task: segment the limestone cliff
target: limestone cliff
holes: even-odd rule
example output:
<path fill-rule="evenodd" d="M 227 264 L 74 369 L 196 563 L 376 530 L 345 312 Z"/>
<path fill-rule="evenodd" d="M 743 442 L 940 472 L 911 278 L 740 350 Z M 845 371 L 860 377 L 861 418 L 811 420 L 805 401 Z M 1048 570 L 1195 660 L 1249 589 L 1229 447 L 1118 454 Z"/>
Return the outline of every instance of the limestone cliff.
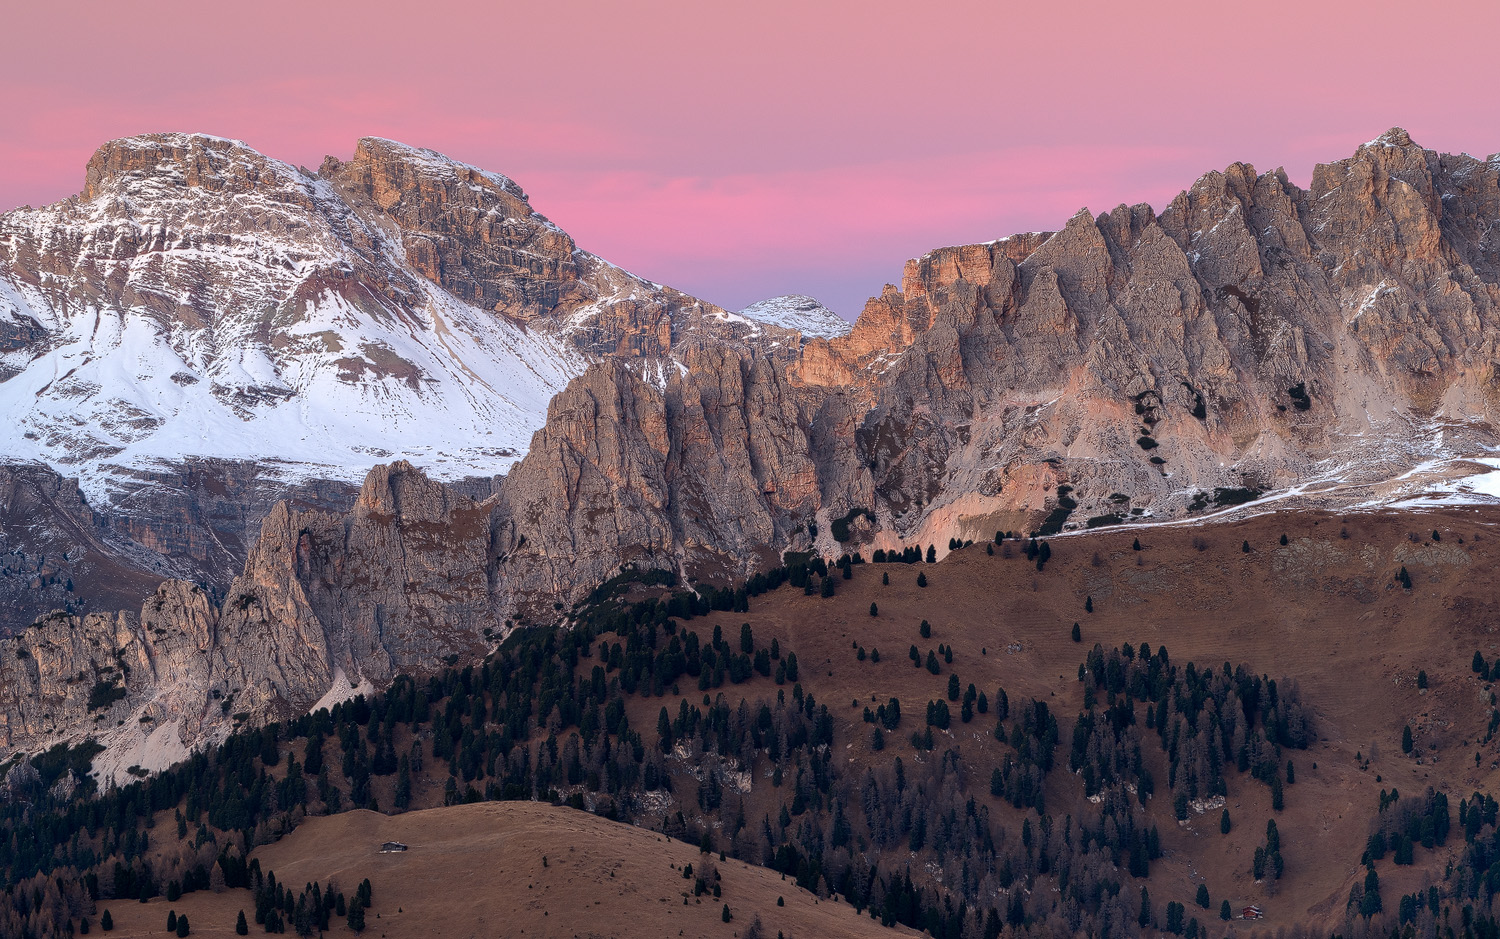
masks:
<path fill-rule="evenodd" d="M 271 512 L 241 576 L 233 581 L 221 607 L 199 586 L 179 581 L 165 581 L 136 613 L 48 616 L 12 639 L 0 643 L 0 751 L 32 750 L 56 740 L 91 735 L 111 745 L 111 766 L 154 765 L 205 739 L 220 737 L 238 724 L 299 714 L 340 684 L 386 683 L 398 673 L 421 674 L 482 653 L 492 620 L 488 586 L 489 504 L 472 502 L 401 462 L 372 471 L 351 511 L 337 515 L 277 505 Z"/>

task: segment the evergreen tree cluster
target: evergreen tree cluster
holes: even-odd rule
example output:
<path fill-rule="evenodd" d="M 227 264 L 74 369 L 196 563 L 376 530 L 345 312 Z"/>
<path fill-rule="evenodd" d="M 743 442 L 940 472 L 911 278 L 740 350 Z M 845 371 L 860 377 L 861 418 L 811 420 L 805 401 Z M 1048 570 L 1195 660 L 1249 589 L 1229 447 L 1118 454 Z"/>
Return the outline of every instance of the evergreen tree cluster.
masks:
<path fill-rule="evenodd" d="M 1160 747 L 1168 759 L 1168 788 L 1192 801 L 1226 795 L 1225 767 L 1249 773 L 1272 789 L 1274 802 L 1279 800 L 1283 748 L 1305 749 L 1313 738 L 1312 723 L 1295 684 L 1255 676 L 1244 667 L 1199 668 L 1191 662 L 1180 668 L 1172 663 L 1164 646 L 1154 654 L 1144 642 L 1137 648 L 1127 645 L 1106 652 L 1098 643 L 1089 653 L 1079 677 L 1084 684 L 1086 710 L 1075 725 L 1069 767 L 1082 774 L 1090 795 L 1119 779 L 1135 788 L 1142 801 L 1154 791 L 1155 783 L 1142 758 L 1137 705 L 1144 711 L 1145 730 L 1154 730 Z M 1101 711 L 1097 709 L 1100 692 L 1108 703 Z"/>

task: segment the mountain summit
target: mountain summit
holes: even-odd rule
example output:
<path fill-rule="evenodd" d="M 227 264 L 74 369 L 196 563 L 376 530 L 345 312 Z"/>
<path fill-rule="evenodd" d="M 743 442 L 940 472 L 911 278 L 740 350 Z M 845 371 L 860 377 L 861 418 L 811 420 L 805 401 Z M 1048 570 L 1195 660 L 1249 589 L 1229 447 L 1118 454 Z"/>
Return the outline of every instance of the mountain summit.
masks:
<path fill-rule="evenodd" d="M 534 211 L 515 182 L 435 153 L 376 138 L 362 139 L 349 162 L 327 159 L 316 173 L 268 158 L 237 141 L 197 134 L 159 134 L 120 139 L 102 146 L 89 162 L 82 194 L 52 206 L 0 215 L 0 401 L 10 419 L 0 447 L 7 458 L 41 462 L 80 476 L 85 492 L 98 504 L 121 499 L 135 473 L 188 459 L 250 460 L 273 468 L 283 481 L 319 477 L 358 482 L 373 463 L 409 455 L 441 479 L 502 472 L 522 454 L 551 397 L 601 353 L 654 360 L 671 354 L 675 331 L 707 316 L 734 332 L 726 313 L 632 275 L 577 248 L 568 234 Z"/>

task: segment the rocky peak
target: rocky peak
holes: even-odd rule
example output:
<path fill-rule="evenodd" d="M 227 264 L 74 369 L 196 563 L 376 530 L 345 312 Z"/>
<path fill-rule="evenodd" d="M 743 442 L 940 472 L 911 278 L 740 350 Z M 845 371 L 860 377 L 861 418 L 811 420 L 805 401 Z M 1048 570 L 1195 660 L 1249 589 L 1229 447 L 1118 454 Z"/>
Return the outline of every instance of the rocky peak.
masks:
<path fill-rule="evenodd" d="M 1397 126 L 1390 129 L 1378 137 L 1362 146 L 1361 149 L 1376 146 L 1389 146 L 1402 148 L 1414 145 L 1409 133 L 1403 128 Z"/>
<path fill-rule="evenodd" d="M 390 464 L 382 464 L 373 468 L 367 476 L 353 509 L 356 515 L 383 518 L 399 518 L 404 522 L 436 522 L 448 517 L 460 497 L 450 489 L 429 477 L 408 461 L 401 460 Z"/>
<path fill-rule="evenodd" d="M 523 322 L 554 313 L 561 302 L 587 300 L 593 293 L 580 285 L 573 241 L 567 234 L 533 211 L 520 187 L 509 179 L 448 158 L 438 153 L 379 138 L 362 138 L 348 163 L 327 159 L 319 172 L 348 196 L 363 200 L 397 225 L 407 262 L 424 276 L 466 302 Z"/>
<path fill-rule="evenodd" d="M 288 195 L 297 195 L 310 207 L 311 201 L 295 170 L 283 163 L 263 156 L 241 141 L 195 133 L 162 133 L 133 136 L 110 141 L 99 148 L 87 163 L 83 200 L 94 200 L 110 189 L 142 196 L 152 185 L 202 189 L 209 192 L 230 194 L 261 189 L 277 189 Z"/>
<path fill-rule="evenodd" d="M 805 337 L 832 338 L 845 335 L 851 330 L 852 324 L 825 307 L 815 298 L 803 295 L 784 295 L 759 301 L 739 311 L 740 316 L 788 329 L 795 329 Z"/>

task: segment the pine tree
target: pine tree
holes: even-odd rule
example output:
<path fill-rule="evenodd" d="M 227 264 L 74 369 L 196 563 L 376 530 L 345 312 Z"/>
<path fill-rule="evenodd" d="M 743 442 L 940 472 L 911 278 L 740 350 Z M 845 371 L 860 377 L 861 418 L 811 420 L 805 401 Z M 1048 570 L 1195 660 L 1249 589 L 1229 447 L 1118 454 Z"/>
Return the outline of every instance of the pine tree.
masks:
<path fill-rule="evenodd" d="M 948 699 L 951 701 L 958 701 L 960 694 L 960 682 L 956 673 L 950 673 L 950 678 L 948 684 Z"/>
<path fill-rule="evenodd" d="M 175 910 L 169 910 L 166 922 L 166 931 L 171 932 L 176 931 L 178 918 Z"/>
<path fill-rule="evenodd" d="M 919 573 L 917 580 L 917 586 L 924 589 L 927 585 L 927 580 L 924 573 Z"/>
<path fill-rule="evenodd" d="M 1079 623 L 1075 622 L 1072 627 L 1071 636 L 1073 642 L 1077 643 L 1081 642 L 1081 629 Z"/>
<path fill-rule="evenodd" d="M 236 935 L 243 936 L 248 935 L 248 924 L 243 910 L 239 910 L 235 928 Z"/>
<path fill-rule="evenodd" d="M 1146 927 L 1150 924 L 1151 918 L 1151 908 L 1149 894 L 1146 887 L 1142 886 L 1140 894 L 1140 906 L 1137 921 L 1139 926 Z"/>
<path fill-rule="evenodd" d="M 1488 674 L 1489 668 L 1484 657 L 1480 651 L 1476 650 L 1471 666 L 1473 671 L 1477 674 L 1484 675 Z"/>
<path fill-rule="evenodd" d="M 1402 737 L 1401 746 L 1403 754 L 1410 754 L 1414 747 L 1412 731 L 1410 725 L 1406 725 L 1403 730 Z"/>
<path fill-rule="evenodd" d="M 878 606 L 875 602 L 871 602 L 869 610 L 869 614 L 872 618 L 878 616 Z"/>
<path fill-rule="evenodd" d="M 882 572 L 882 585 L 889 585 L 889 572 Z"/>
<path fill-rule="evenodd" d="M 1247 539 L 1242 542 L 1242 553 L 1251 553 L 1251 549 Z"/>
<path fill-rule="evenodd" d="M 726 923 L 730 922 L 732 919 L 732 914 L 727 904 L 724 904 L 722 911 L 722 921 Z"/>
<path fill-rule="evenodd" d="M 190 935 L 190 927 L 187 915 L 185 914 L 178 917 L 175 929 L 176 935 L 180 939 L 184 939 Z"/>
<path fill-rule="evenodd" d="M 101 930 L 107 932 L 113 930 L 114 926 L 113 919 L 110 911 L 106 908 L 103 912 L 100 918 L 99 923 Z"/>
<path fill-rule="evenodd" d="M 1181 935 L 1184 927 L 1185 908 L 1179 903 L 1172 901 L 1167 904 L 1166 911 L 1166 931 Z"/>
<path fill-rule="evenodd" d="M 935 545 L 929 545 L 926 554 L 926 563 L 936 563 L 936 558 Z"/>
<path fill-rule="evenodd" d="M 1139 551 L 1143 549 L 1137 537 L 1133 542 L 1132 549 L 1135 551 Z"/>
<path fill-rule="evenodd" d="M 1221 833 L 1227 835 L 1231 830 L 1232 826 L 1230 814 L 1226 807 L 1221 813 L 1220 826 Z"/>
<path fill-rule="evenodd" d="M 1091 613 L 1093 612 L 1093 604 L 1091 595 L 1086 598 L 1085 607 L 1086 612 Z"/>
<path fill-rule="evenodd" d="M 1419 670 L 1417 678 L 1417 688 L 1424 690 L 1428 688 L 1428 678 L 1425 670 Z"/>
<path fill-rule="evenodd" d="M 1280 543 L 1283 547 L 1288 545 L 1288 539 L 1287 535 L 1283 533 L 1280 537 Z"/>
<path fill-rule="evenodd" d="M 1397 578 L 1403 587 L 1405 589 L 1409 590 L 1412 588 L 1412 584 L 1410 576 L 1406 568 L 1403 566 L 1400 570 Z"/>
<path fill-rule="evenodd" d="M 1367 919 L 1382 910 L 1379 878 L 1373 866 L 1368 869 L 1364 884 L 1364 891 L 1360 903 L 1360 913 Z"/>
<path fill-rule="evenodd" d="M 1219 914 L 1221 920 L 1226 921 L 1230 920 L 1232 917 L 1232 911 L 1228 900 L 1226 899 L 1221 902 Z"/>
<path fill-rule="evenodd" d="M 920 622 L 919 631 L 921 638 L 931 638 L 931 627 L 928 621 L 924 619 Z"/>
<path fill-rule="evenodd" d="M 1208 889 L 1205 883 L 1199 883 L 1195 899 L 1198 906 L 1204 909 L 1209 909 L 1211 901 Z"/>

